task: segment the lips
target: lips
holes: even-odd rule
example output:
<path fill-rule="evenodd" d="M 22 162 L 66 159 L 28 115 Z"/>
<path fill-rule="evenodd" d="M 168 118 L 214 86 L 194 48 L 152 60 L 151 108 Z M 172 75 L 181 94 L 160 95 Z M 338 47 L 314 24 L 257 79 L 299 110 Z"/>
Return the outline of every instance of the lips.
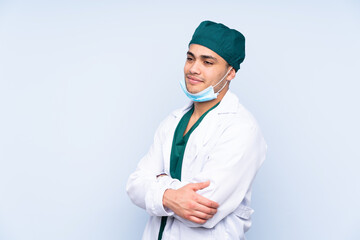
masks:
<path fill-rule="evenodd" d="M 188 74 L 187 79 L 189 83 L 194 85 L 195 84 L 199 84 L 203 82 L 202 80 L 197 78 L 193 76 L 189 76 Z"/>

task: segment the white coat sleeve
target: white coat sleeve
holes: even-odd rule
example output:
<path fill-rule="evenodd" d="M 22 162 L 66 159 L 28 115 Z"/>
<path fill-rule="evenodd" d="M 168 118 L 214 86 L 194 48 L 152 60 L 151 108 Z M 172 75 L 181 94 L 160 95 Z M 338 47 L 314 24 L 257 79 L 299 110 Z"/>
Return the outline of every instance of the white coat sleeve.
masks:
<path fill-rule="evenodd" d="M 204 224 L 197 224 L 182 218 L 176 215 L 173 216 L 189 227 L 199 227 L 212 228 L 224 218 L 231 213 L 240 205 L 252 183 L 258 170 L 264 161 L 267 146 L 259 130 L 256 126 L 245 126 L 239 125 L 229 127 L 223 131 L 221 136 L 216 144 L 210 152 L 206 160 L 202 171 L 197 175 L 192 178 L 190 182 L 201 182 L 210 180 L 210 186 L 197 192 L 203 196 L 216 202 L 220 205 L 216 214 Z M 181 184 L 175 183 L 173 185 L 179 188 L 188 183 L 181 182 Z"/>
<path fill-rule="evenodd" d="M 147 154 L 140 161 L 135 172 L 130 175 L 127 183 L 126 190 L 133 203 L 147 211 L 151 216 L 171 216 L 175 213 L 169 210 L 164 208 L 162 202 L 164 191 L 176 182 L 180 182 L 176 179 L 173 179 L 169 176 L 164 176 L 156 178 L 157 175 L 164 172 L 162 150 L 161 131 L 164 121 L 157 130 L 154 137 L 154 141 Z"/>

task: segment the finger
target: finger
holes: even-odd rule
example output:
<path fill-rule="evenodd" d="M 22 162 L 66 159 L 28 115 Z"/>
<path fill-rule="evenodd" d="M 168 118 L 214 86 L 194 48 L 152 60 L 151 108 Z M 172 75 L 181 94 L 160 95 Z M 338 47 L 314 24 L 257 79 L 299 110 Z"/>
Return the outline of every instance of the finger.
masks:
<path fill-rule="evenodd" d="M 197 194 L 196 198 L 194 200 L 198 203 L 205 206 L 206 207 L 216 209 L 219 207 L 219 204 L 216 202 L 204 197 L 199 194 Z"/>
<path fill-rule="evenodd" d="M 203 213 L 205 212 L 197 211 L 193 211 L 191 215 L 200 219 L 207 220 L 213 217 L 214 215 Z"/>
<path fill-rule="evenodd" d="M 202 224 L 206 223 L 207 220 L 206 219 L 202 219 L 191 215 L 192 216 L 190 216 L 186 219 L 188 220 L 198 224 Z"/>
<path fill-rule="evenodd" d="M 215 208 L 206 207 L 206 206 L 199 204 L 198 204 L 192 209 L 194 213 L 195 212 L 199 212 L 203 214 L 211 216 L 211 217 L 217 213 L 217 209 Z"/>
<path fill-rule="evenodd" d="M 210 181 L 205 181 L 207 182 L 193 183 L 192 189 L 195 191 L 197 191 L 205 188 L 209 186 L 210 185 Z"/>

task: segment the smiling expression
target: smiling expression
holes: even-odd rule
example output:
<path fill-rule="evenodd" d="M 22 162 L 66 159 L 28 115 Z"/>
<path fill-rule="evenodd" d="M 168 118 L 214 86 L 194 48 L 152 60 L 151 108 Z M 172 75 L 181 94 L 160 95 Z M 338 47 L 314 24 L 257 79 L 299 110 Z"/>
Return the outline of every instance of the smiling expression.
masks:
<path fill-rule="evenodd" d="M 219 82 L 229 69 L 229 65 L 227 63 L 223 58 L 213 51 L 208 48 L 201 45 L 195 44 L 191 44 L 187 53 L 187 57 L 184 69 L 185 80 L 187 89 L 190 93 L 197 93 L 212 85 L 213 86 Z M 215 92 L 223 86 L 226 82 L 218 84 L 214 90 Z M 224 79 L 231 80 L 230 74 Z"/>

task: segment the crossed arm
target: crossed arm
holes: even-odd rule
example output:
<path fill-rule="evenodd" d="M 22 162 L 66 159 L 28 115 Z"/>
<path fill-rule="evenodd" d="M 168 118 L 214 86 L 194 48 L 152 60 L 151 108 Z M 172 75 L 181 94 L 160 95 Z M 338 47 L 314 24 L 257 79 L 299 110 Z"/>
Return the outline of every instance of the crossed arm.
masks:
<path fill-rule="evenodd" d="M 195 183 L 191 183 L 184 186 L 178 189 L 179 190 L 169 189 L 165 190 L 163 197 L 163 203 L 164 207 L 171 209 L 175 214 L 183 218 L 195 223 L 200 224 L 204 224 L 207 220 L 211 218 L 216 214 L 219 204 L 211 200 L 204 197 L 196 192 L 197 191 L 205 188 L 210 185 L 210 180 L 205 182 Z"/>
<path fill-rule="evenodd" d="M 212 150 L 205 162 L 201 172 L 187 181 L 180 181 L 169 176 L 163 176 L 156 179 L 156 175 L 164 171 L 162 149 L 163 145 L 160 139 L 159 134 L 155 134 L 154 143 L 148 153 L 140 162 L 136 171 L 130 177 L 127 186 L 127 191 L 132 201 L 137 205 L 145 209 L 151 216 L 173 216 L 187 226 L 192 227 L 200 227 L 211 228 L 238 207 L 246 194 L 258 169 L 264 160 L 266 149 L 266 145 L 261 135 L 257 133 L 257 129 L 251 129 L 240 126 L 235 128 L 227 129 Z"/>

